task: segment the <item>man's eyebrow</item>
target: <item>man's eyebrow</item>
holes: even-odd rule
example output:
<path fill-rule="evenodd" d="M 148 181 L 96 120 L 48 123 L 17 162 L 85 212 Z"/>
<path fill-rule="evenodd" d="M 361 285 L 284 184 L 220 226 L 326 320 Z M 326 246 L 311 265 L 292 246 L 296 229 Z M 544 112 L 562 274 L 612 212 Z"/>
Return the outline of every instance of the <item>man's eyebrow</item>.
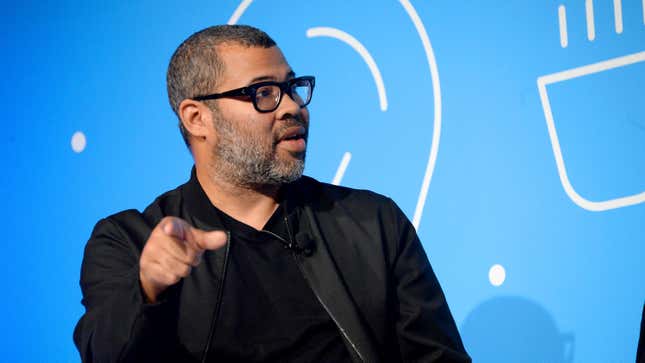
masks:
<path fill-rule="evenodd" d="M 276 78 L 273 76 L 260 76 L 252 79 L 249 83 L 249 85 L 255 83 L 265 81 L 276 81 Z M 295 77 L 295 72 L 291 69 L 286 75 L 285 79 L 290 79 Z"/>

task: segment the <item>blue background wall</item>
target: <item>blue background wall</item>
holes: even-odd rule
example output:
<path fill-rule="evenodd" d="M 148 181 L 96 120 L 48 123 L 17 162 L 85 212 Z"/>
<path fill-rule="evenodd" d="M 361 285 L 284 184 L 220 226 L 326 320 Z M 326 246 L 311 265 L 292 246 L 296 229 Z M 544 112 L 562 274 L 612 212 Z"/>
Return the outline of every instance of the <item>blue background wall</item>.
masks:
<path fill-rule="evenodd" d="M 1 308 L 1 357 L 10 362 L 78 362 L 72 339 L 73 328 L 82 311 L 78 281 L 83 247 L 96 220 L 131 206 L 142 210 L 155 196 L 187 180 L 192 161 L 182 142 L 166 98 L 165 71 L 170 55 L 185 37 L 206 26 L 228 22 L 235 11 L 244 9 L 238 22 L 259 26 L 275 38 L 297 73 L 317 75 L 306 173 L 330 183 L 345 152 L 352 156 L 340 184 L 373 190 L 393 197 L 413 220 L 433 143 L 437 153 L 422 214 L 417 213 L 418 231 L 445 292 L 467 348 L 477 362 L 632 362 L 635 358 L 640 320 L 645 297 L 645 204 L 638 200 L 602 211 L 590 211 L 573 202 L 562 185 L 537 81 L 539 77 L 602 61 L 615 65 L 619 56 L 637 54 L 632 64 L 545 86 L 567 174 L 574 191 L 590 201 L 608 201 L 627 196 L 642 197 L 645 190 L 645 61 L 645 17 L 641 0 L 622 0 L 622 32 L 617 34 L 613 0 L 593 1 L 595 38 L 590 41 L 584 1 L 412 1 L 406 11 L 406 1 L 258 0 L 246 3 L 223 1 L 108 3 L 75 2 L 3 4 L 0 27 L 2 82 L 0 86 L 4 128 L 0 136 L 3 169 L 0 181 L 3 261 L 0 270 L 5 279 Z M 308 29 L 329 26 L 351 35 L 368 50 L 382 76 L 387 107 L 383 112 L 373 75 L 361 55 L 350 44 L 331 36 L 307 37 Z M 489 271 L 496 263 L 504 267 L 506 279 L 495 287 L 489 279 Z M 80 153 L 71 149 L 72 134 L 82 131 L 88 143 Z M 557 7 L 566 9 L 567 46 L 563 48 Z M 434 82 L 422 32 L 429 38 L 437 77 Z M 414 26 L 416 13 L 426 33 Z"/>

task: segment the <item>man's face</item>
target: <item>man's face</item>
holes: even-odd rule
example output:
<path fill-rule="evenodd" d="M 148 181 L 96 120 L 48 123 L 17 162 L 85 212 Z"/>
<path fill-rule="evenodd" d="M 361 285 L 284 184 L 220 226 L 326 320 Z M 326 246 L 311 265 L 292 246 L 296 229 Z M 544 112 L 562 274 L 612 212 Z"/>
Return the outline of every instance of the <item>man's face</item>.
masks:
<path fill-rule="evenodd" d="M 304 167 L 309 119 L 308 109 L 300 107 L 285 93 L 278 107 L 274 112 L 263 113 L 257 112 L 250 100 L 242 98 L 225 98 L 217 100 L 213 113 L 213 123 L 216 139 L 212 147 L 211 167 L 215 173 L 229 182 L 242 186 L 277 185 L 293 181 L 301 177 Z M 222 92 L 246 86 L 263 81 L 275 81 L 280 82 L 293 78 L 294 74 L 278 47 L 265 48 L 234 45 L 223 45 L 218 47 L 218 52 L 224 65 L 224 74 L 215 92 Z"/>

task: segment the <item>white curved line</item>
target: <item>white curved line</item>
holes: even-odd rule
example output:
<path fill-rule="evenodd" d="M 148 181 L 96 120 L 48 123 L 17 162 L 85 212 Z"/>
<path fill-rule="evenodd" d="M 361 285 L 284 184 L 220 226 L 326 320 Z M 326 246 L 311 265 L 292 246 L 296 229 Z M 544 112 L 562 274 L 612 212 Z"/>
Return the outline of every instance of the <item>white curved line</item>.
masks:
<path fill-rule="evenodd" d="M 387 100 L 385 88 L 381 74 L 373 58 L 365 47 L 355 38 L 349 34 L 338 29 L 329 27 L 315 27 L 307 30 L 306 35 L 309 38 L 325 36 L 337 39 L 343 41 L 355 50 L 363 59 L 369 68 L 375 81 L 379 98 L 381 112 L 387 110 Z"/>
<path fill-rule="evenodd" d="M 248 7 L 249 7 L 253 0 L 243 0 L 238 6 L 227 23 L 229 25 L 233 25 L 237 23 L 239 19 Z"/>
<path fill-rule="evenodd" d="M 333 185 L 339 185 L 342 180 L 343 177 L 352 156 L 350 152 L 345 152 L 340 163 L 334 178 L 332 182 Z"/>
<path fill-rule="evenodd" d="M 432 142 L 427 165 L 422 185 L 413 218 L 413 226 L 418 230 L 432 176 L 436 163 L 440 138 L 441 124 L 441 96 L 438 69 L 433 50 L 428 36 L 422 21 L 414 8 L 408 0 L 400 0 L 400 2 L 405 9 L 412 21 L 421 39 L 428 63 L 432 81 L 434 100 L 434 122 Z"/>

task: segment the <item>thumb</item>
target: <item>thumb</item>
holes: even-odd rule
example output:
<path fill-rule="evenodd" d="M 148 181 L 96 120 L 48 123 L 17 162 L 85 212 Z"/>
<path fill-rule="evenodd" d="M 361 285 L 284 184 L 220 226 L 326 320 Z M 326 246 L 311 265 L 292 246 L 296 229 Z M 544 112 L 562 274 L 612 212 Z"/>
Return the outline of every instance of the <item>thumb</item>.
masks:
<path fill-rule="evenodd" d="M 206 231 L 195 228 L 189 226 L 189 231 L 187 241 L 194 244 L 198 247 L 203 250 L 216 250 L 224 246 L 228 241 L 228 233 L 222 230 Z"/>

